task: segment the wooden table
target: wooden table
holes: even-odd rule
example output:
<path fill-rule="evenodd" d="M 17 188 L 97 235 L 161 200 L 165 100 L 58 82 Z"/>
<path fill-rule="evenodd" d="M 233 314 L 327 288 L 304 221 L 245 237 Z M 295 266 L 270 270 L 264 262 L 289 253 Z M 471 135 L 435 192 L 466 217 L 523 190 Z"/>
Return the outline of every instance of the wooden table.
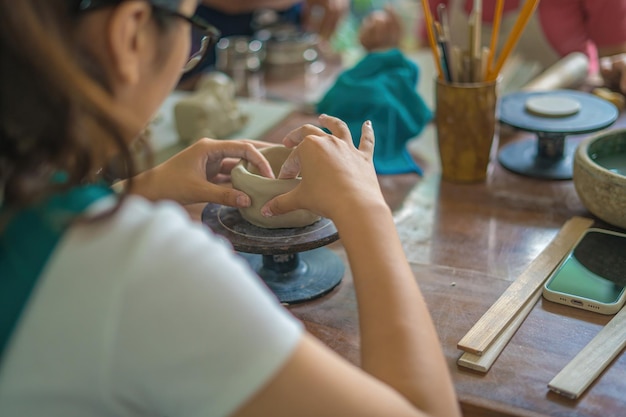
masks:
<path fill-rule="evenodd" d="M 412 174 L 379 177 L 385 197 L 394 211 L 397 227 L 407 255 L 435 322 L 461 404 L 465 416 L 626 416 L 626 357 L 620 355 L 578 401 L 572 401 L 548 391 L 547 384 L 593 337 L 611 317 L 551 303 L 541 298 L 488 373 L 482 374 L 456 366 L 461 353 L 456 344 L 500 295 L 547 245 L 565 222 L 573 216 L 591 216 L 582 205 L 571 181 L 552 181 L 527 178 L 507 171 L 493 158 L 487 181 L 476 184 L 457 184 L 441 181 L 433 128 L 429 126 L 423 134 L 409 144 L 409 149 L 424 170 L 423 178 Z M 349 267 L 341 284 L 326 297 L 288 308 L 305 323 L 307 329 L 351 362 L 359 364 L 359 335 L 355 296 Z M 311 115 L 296 112 L 265 135 L 264 139 L 277 142 L 289 131 L 303 123 L 316 121 Z M 529 135 L 501 127 L 499 140 L 494 148 Z M 339 241 L 329 247 L 346 260 L 345 253 Z M 626 114 L 621 117 L 611 128 L 626 127 Z M 579 141 L 584 135 L 567 139 Z"/>

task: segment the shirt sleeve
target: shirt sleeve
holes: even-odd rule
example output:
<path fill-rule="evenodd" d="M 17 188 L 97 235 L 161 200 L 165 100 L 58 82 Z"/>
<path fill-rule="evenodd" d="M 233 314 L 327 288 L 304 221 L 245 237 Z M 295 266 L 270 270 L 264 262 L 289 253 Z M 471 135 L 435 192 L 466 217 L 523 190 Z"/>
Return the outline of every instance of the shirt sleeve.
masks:
<path fill-rule="evenodd" d="M 136 269 L 136 279 L 123 288 L 111 357 L 111 381 L 115 394 L 123 403 L 147 410 L 148 414 L 186 417 L 227 416 L 237 409 L 273 376 L 291 355 L 302 335 L 302 325 L 284 308 L 248 266 L 222 239 L 212 235 L 206 227 L 189 222 L 183 215 L 176 215 L 167 210 L 160 210 L 135 240 L 144 247 L 127 268 Z"/>

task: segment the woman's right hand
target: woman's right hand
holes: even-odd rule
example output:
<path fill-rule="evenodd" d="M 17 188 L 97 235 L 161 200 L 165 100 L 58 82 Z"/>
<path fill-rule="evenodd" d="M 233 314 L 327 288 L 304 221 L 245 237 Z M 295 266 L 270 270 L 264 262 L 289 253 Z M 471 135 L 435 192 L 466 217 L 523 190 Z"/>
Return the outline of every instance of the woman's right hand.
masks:
<path fill-rule="evenodd" d="M 374 135 L 370 122 L 363 123 L 359 148 L 354 147 L 347 125 L 337 118 L 321 115 L 318 122 L 332 134 L 312 125 L 305 125 L 287 135 L 283 144 L 295 148 L 278 177 L 288 178 L 301 174 L 302 180 L 296 188 L 269 201 L 264 207 L 267 213 L 280 214 L 299 208 L 308 209 L 333 220 L 350 264 L 354 294 L 357 298 L 360 343 L 361 369 L 357 369 L 310 335 L 305 335 L 290 359 L 266 386 L 234 415 L 241 417 L 273 416 L 277 417 L 335 415 L 341 416 L 456 417 L 461 415 L 446 361 L 436 331 L 412 270 L 405 256 L 392 214 L 383 197 L 373 165 Z"/>
<path fill-rule="evenodd" d="M 278 178 L 293 178 L 301 174 L 302 181 L 296 188 L 269 201 L 262 209 L 262 213 L 267 216 L 283 214 L 298 209 L 307 209 L 320 215 L 335 220 L 343 214 L 354 215 L 355 211 L 386 204 L 381 192 L 373 163 L 374 134 L 371 122 L 367 121 L 362 125 L 361 138 L 358 149 L 354 146 L 348 126 L 340 119 L 323 114 L 319 118 L 320 125 L 329 130 L 331 134 L 326 133 L 319 126 L 305 125 L 290 132 L 282 142 L 288 147 L 295 147 L 289 158 L 285 161 Z"/>

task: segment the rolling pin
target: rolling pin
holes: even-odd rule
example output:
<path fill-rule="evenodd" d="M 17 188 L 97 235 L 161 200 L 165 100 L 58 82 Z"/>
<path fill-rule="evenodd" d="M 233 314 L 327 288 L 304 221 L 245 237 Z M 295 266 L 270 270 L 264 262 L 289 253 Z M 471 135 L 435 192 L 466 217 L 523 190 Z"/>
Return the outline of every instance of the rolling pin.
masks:
<path fill-rule="evenodd" d="M 573 52 L 564 57 L 530 81 L 521 89 L 525 91 L 537 91 L 561 89 L 576 87 L 582 83 L 587 78 L 589 69 L 589 60 L 587 56 L 580 52 Z"/>

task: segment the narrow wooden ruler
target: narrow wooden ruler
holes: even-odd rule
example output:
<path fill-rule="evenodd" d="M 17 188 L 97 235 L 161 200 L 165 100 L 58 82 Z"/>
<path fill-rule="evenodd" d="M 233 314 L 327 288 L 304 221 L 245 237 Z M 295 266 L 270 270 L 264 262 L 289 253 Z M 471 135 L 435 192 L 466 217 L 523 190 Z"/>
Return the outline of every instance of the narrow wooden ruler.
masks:
<path fill-rule="evenodd" d="M 626 308 L 622 308 L 604 327 L 554 378 L 548 383 L 548 388 L 553 391 L 572 399 L 578 398 L 608 365 L 626 346 Z"/>
<path fill-rule="evenodd" d="M 543 251 L 538 255 L 524 272 L 515 280 L 458 343 L 457 348 L 481 356 L 507 327 L 545 281 L 558 264 L 572 248 L 584 231 L 590 227 L 594 222 L 590 219 L 579 217 L 574 217 L 565 223 L 557 235 Z"/>
<path fill-rule="evenodd" d="M 541 296 L 542 292 L 542 288 L 538 288 L 529 300 L 515 316 L 509 324 L 487 349 L 480 356 L 469 352 L 464 352 L 457 362 L 459 366 L 469 368 L 481 372 L 486 373 L 490 368 L 533 308 Z"/>

